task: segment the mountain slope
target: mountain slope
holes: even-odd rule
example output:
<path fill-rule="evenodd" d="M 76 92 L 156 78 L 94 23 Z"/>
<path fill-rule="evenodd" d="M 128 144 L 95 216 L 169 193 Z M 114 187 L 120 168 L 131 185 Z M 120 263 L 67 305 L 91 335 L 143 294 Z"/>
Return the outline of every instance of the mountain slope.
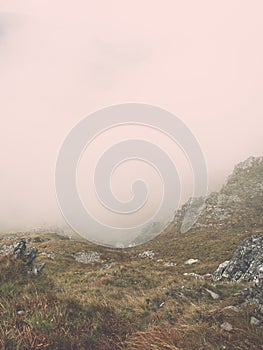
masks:
<path fill-rule="evenodd" d="M 213 227 L 216 230 L 223 228 L 235 228 L 239 227 L 243 229 L 259 228 L 263 227 L 262 205 L 263 201 L 263 157 L 249 157 L 246 161 L 242 162 L 235 166 L 233 173 L 229 176 L 226 183 L 219 192 L 213 192 L 204 200 L 204 206 L 196 223 L 194 225 L 192 229 Z M 177 212 L 173 221 L 169 226 L 166 231 L 173 230 L 179 230 L 190 204 L 193 203 L 191 211 L 195 212 L 203 202 L 198 199 L 191 199 Z"/>
<path fill-rule="evenodd" d="M 153 240 L 143 245 L 126 249 L 111 249 L 92 244 L 83 239 L 67 239 L 63 236 L 48 232 L 22 233 L 3 235 L 0 240 L 0 350 L 22 349 L 81 350 L 153 350 L 157 349 L 176 350 L 206 349 L 211 350 L 230 350 L 234 349 L 255 350 L 263 349 L 263 327 L 258 316 L 259 312 L 257 305 L 243 305 L 247 298 L 246 292 L 251 282 L 232 282 L 214 281 L 211 275 L 222 262 L 230 260 L 243 239 L 255 234 L 262 233 L 262 159 L 253 159 L 238 166 L 219 193 L 208 196 L 204 210 L 195 226 L 183 235 L 179 230 L 184 208 L 177 215 L 176 220 L 161 234 Z M 35 247 L 38 251 L 36 264 L 46 263 L 45 267 L 37 274 L 30 272 L 26 261 L 14 258 L 13 251 L 14 247 L 24 237 L 28 249 Z"/>

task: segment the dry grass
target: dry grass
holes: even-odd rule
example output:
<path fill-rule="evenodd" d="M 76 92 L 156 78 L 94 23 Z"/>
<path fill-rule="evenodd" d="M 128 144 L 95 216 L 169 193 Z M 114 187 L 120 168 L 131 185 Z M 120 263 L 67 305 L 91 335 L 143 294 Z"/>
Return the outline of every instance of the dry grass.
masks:
<path fill-rule="evenodd" d="M 48 264 L 38 276 L 28 275 L 24 263 L 9 256 L 0 256 L 0 350 L 24 349 L 45 349 L 116 350 L 125 349 L 136 350 L 143 349 L 147 350 L 238 349 L 263 349 L 263 327 L 251 327 L 249 318 L 257 313 L 254 306 L 242 307 L 238 313 L 223 308 L 229 305 L 236 305 L 242 303 L 245 297 L 237 293 L 246 286 L 233 283 L 213 283 L 209 279 L 197 280 L 182 273 L 193 271 L 199 273 L 211 272 L 220 263 L 231 256 L 236 247 L 245 236 L 252 232 L 218 233 L 206 232 L 192 233 L 178 237 L 165 235 L 151 242 L 147 245 L 122 251 L 118 251 L 95 246 L 85 241 L 68 241 L 54 235 L 45 235 L 46 241 L 34 244 L 40 253 L 54 251 L 56 255 L 55 261 L 39 255 L 38 262 L 44 261 Z M 100 252 L 105 263 L 82 264 L 75 261 L 70 254 L 80 250 L 95 250 Z M 153 249 L 157 254 L 155 259 L 140 259 L 137 254 L 145 249 Z M 188 267 L 182 263 L 192 257 L 201 259 L 201 263 Z M 233 332 L 223 331 L 219 326 L 226 321 L 233 325 Z M 177 266 L 165 267 L 158 259 L 177 262 Z M 211 289 L 221 297 L 214 301 L 205 290 Z M 103 271 L 102 266 L 106 263 L 112 264 L 109 269 Z M 18 314 L 22 309 L 24 314 Z"/>
<path fill-rule="evenodd" d="M 134 334 L 123 344 L 122 349 L 137 350 L 142 350 L 140 349 L 149 350 L 179 350 L 174 344 L 174 333 L 170 327 L 166 328 L 154 327 L 147 331 L 141 332 L 137 332 Z"/>

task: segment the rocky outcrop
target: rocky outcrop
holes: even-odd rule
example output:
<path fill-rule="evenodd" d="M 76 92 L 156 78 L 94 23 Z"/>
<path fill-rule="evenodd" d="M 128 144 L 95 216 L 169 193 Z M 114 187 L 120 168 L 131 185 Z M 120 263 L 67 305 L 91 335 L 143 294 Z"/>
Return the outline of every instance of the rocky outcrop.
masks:
<path fill-rule="evenodd" d="M 247 302 L 254 302 L 258 304 L 262 313 L 263 311 L 263 233 L 246 238 L 237 249 L 233 256 L 231 260 L 221 264 L 212 276 L 214 281 L 219 281 L 223 280 L 241 282 L 241 281 L 248 282 L 254 282 L 254 284 L 249 290 L 249 294 L 247 298 Z"/>
<path fill-rule="evenodd" d="M 246 238 L 237 249 L 233 256 L 231 260 L 220 264 L 218 268 L 212 276 L 215 281 L 223 280 L 240 282 L 241 281 L 256 281 L 260 268 L 263 267 L 263 234 L 259 234 Z"/>
<path fill-rule="evenodd" d="M 27 240 L 23 239 L 17 243 L 14 247 L 14 258 L 17 259 L 22 259 L 26 264 L 28 268 L 28 272 L 31 273 L 37 274 L 38 273 L 42 270 L 45 265 L 45 263 L 37 264 L 36 266 L 35 262 L 37 257 L 38 251 L 35 247 L 28 249 L 26 247 L 26 241 Z"/>
<path fill-rule="evenodd" d="M 187 216 L 191 216 L 200 213 L 198 219 L 192 228 L 206 228 L 211 227 L 215 229 L 234 227 L 239 227 L 244 229 L 259 228 L 263 228 L 263 217 L 262 213 L 263 205 L 263 157 L 249 157 L 246 161 L 242 162 L 235 166 L 233 173 L 229 176 L 226 183 L 219 192 L 213 192 L 205 198 L 191 198 L 176 212 L 173 222 L 167 227 L 168 231 L 172 229 L 180 229 L 183 222 L 187 221 Z"/>
<path fill-rule="evenodd" d="M 263 265 L 258 268 L 257 276 L 256 278 L 255 285 L 251 288 L 250 293 L 250 294 L 248 297 L 248 301 L 257 303 L 260 307 L 260 310 L 263 315 Z"/>

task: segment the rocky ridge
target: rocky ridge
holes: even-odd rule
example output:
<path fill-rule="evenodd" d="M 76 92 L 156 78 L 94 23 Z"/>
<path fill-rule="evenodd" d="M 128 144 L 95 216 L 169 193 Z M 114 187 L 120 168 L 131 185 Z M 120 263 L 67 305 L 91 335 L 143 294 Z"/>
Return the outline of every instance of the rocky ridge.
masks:
<path fill-rule="evenodd" d="M 251 157 L 246 160 L 236 165 L 233 172 L 228 178 L 225 184 L 219 192 L 213 192 L 205 198 L 190 198 L 176 213 L 174 219 L 168 227 L 168 230 L 179 230 L 184 219 L 187 227 L 187 220 L 186 213 L 191 205 L 191 210 L 188 214 L 189 219 L 199 211 L 201 212 L 193 228 L 206 228 L 211 227 L 217 229 L 229 227 L 241 227 L 244 229 L 257 228 L 255 227 L 263 228 L 262 206 L 263 200 L 263 157 Z"/>

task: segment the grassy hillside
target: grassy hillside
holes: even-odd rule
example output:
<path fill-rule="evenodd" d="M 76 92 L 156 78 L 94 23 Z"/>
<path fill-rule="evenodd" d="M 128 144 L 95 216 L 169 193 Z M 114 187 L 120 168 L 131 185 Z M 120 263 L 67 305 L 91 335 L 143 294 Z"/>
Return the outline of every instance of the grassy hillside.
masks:
<path fill-rule="evenodd" d="M 93 245 L 83 240 L 68 240 L 56 234 L 41 234 L 41 239 L 35 239 L 28 246 L 37 246 L 38 252 L 37 263 L 46 262 L 45 268 L 37 275 L 28 274 L 24 261 L 13 259 L 12 253 L 0 255 L 0 349 L 72 349 L 103 350 L 128 349 L 132 350 L 217 349 L 263 349 L 263 329 L 250 324 L 251 316 L 255 315 L 257 310 L 255 305 L 247 305 L 237 309 L 229 306 L 240 305 L 246 296 L 243 291 L 248 285 L 232 283 L 213 283 L 210 276 L 191 276 L 191 272 L 202 275 L 213 272 L 220 263 L 231 257 L 234 251 L 243 238 L 254 233 L 256 229 L 249 231 L 225 231 L 213 233 L 212 229 L 198 229 L 179 236 L 171 232 L 163 234 L 149 243 L 139 247 L 122 250 L 114 250 Z M 94 262 L 82 263 L 75 260 L 72 254 L 80 251 L 100 253 L 100 259 Z M 0 249 L 13 243 L 12 237 L 0 241 Z M 139 256 L 144 250 L 152 250 L 155 256 L 149 257 Z M 185 266 L 184 262 L 190 258 L 200 259 L 196 264 Z M 223 329 L 226 321 L 234 328 L 229 331 Z M 53 259 L 41 253 L 55 252 Z M 217 299 L 211 298 L 211 291 L 218 295 Z M 19 241 L 19 237 L 14 237 L 14 242 Z"/>

